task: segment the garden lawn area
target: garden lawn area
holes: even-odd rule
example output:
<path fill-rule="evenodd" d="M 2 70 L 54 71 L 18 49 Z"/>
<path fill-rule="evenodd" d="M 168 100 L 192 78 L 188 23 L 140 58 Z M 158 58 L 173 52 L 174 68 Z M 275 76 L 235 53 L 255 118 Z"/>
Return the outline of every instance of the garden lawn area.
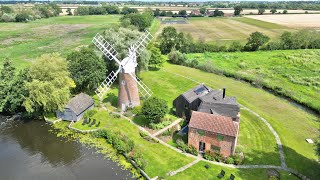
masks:
<path fill-rule="evenodd" d="M 278 93 L 282 94 L 310 107 L 320 112 L 320 63 L 319 59 L 320 57 L 320 50 L 280 50 L 276 51 L 268 51 L 246 52 L 235 52 L 233 53 L 229 52 L 213 53 L 191 54 L 187 55 L 188 60 L 196 59 L 203 65 L 216 69 L 236 78 L 247 80 L 269 88 Z"/>
<path fill-rule="evenodd" d="M 96 33 L 101 33 L 106 29 L 113 26 L 118 23 L 121 16 L 111 15 L 107 15 L 105 16 L 101 15 L 99 16 L 61 16 L 38 20 L 26 23 L 0 23 L 0 64 L 2 64 L 3 59 L 7 57 L 13 60 L 18 69 L 21 69 L 28 65 L 32 59 L 46 53 L 58 52 L 65 56 L 72 51 L 79 47 L 89 45 Z"/>
<path fill-rule="evenodd" d="M 72 127 L 82 130 L 86 130 L 99 129 L 105 127 L 108 121 L 105 119 L 115 120 L 115 121 L 119 119 L 120 118 L 115 118 L 109 115 L 109 112 L 105 111 L 98 111 L 96 114 L 91 117 L 91 122 L 87 124 L 82 124 L 84 120 L 83 118 L 72 125 Z M 96 118 L 96 123 L 90 127 L 89 128 L 89 124 L 91 124 L 94 118 L 95 120 Z M 99 123 L 97 122 L 100 122 L 100 124 L 97 128 L 96 125 Z"/>
<path fill-rule="evenodd" d="M 241 179 L 246 180 L 264 180 L 268 179 L 267 170 L 265 169 L 239 169 L 224 167 L 218 165 L 210 164 L 206 162 L 202 161 L 201 161 L 196 164 L 185 170 L 171 177 L 166 177 L 166 179 L 171 180 L 181 179 L 185 180 L 204 179 L 218 179 L 216 180 L 220 179 L 217 177 L 221 171 L 223 169 L 226 173 L 222 180 L 228 180 L 231 174 L 235 175 L 235 179 L 237 180 Z M 280 179 L 283 180 L 297 180 L 299 179 L 292 175 L 289 175 L 289 173 L 284 171 L 280 171 Z M 211 168 L 207 169 L 204 167 L 207 163 L 210 167 Z"/>
<path fill-rule="evenodd" d="M 43 116 L 47 119 L 46 120 L 53 122 L 57 120 L 58 120 L 55 113 L 47 113 Z"/>
<path fill-rule="evenodd" d="M 244 163 L 245 165 L 250 164 L 276 165 L 280 165 L 280 156 L 274 135 L 272 133 L 264 122 L 254 115 L 246 110 L 241 109 L 240 135 L 239 136 L 237 149 L 238 149 L 244 152 L 245 158 Z"/>
<path fill-rule="evenodd" d="M 188 19 L 189 24 L 161 24 L 157 34 L 160 34 L 163 28 L 169 26 L 175 27 L 179 32 L 190 33 L 195 40 L 199 40 L 209 42 L 213 42 L 222 45 L 228 44 L 234 41 L 238 41 L 242 43 L 245 43 L 250 34 L 257 31 L 261 32 L 273 38 L 278 37 L 281 33 L 285 31 L 289 31 L 294 30 L 287 27 L 276 24 L 244 17 L 222 17 L 218 18 L 206 17 L 192 17 Z"/>
<path fill-rule="evenodd" d="M 167 62 L 161 70 L 157 71 L 150 71 L 141 73 L 141 78 L 146 85 L 154 92 L 154 96 L 158 96 L 167 100 L 169 105 L 172 107 L 172 101 L 180 94 L 199 84 L 187 78 L 191 78 L 206 84 L 212 88 L 219 89 L 226 87 L 227 96 L 236 96 L 239 103 L 240 103 L 256 112 L 267 120 L 279 135 L 283 145 L 287 165 L 291 168 L 295 169 L 311 178 L 315 178 L 320 176 L 319 170 L 320 166 L 318 162 L 316 162 L 317 156 L 316 156 L 313 144 L 309 144 L 304 140 L 307 138 L 317 139 L 319 132 L 319 119 L 315 116 L 308 113 L 291 104 L 286 100 L 275 96 L 261 89 L 253 87 L 249 84 L 229 78 L 187 67 L 169 64 Z M 171 74 L 173 73 L 178 73 L 179 75 Z M 179 76 L 181 75 L 187 77 L 186 78 Z M 275 155 L 279 158 L 278 154 L 273 154 Z"/>
<path fill-rule="evenodd" d="M 139 129 L 135 126 L 125 119 L 110 118 L 106 115 L 109 113 L 105 111 L 100 111 L 98 114 L 104 119 L 100 121 L 105 121 L 103 127 L 109 130 L 115 131 L 119 131 L 124 134 L 130 138 L 134 141 L 136 145 L 141 151 L 143 158 L 148 161 L 147 165 L 145 169 L 146 173 L 151 177 L 159 176 L 163 176 L 170 171 L 178 169 L 183 166 L 193 161 L 194 159 L 181 154 L 159 143 L 150 142 L 142 138 L 139 134 Z"/>

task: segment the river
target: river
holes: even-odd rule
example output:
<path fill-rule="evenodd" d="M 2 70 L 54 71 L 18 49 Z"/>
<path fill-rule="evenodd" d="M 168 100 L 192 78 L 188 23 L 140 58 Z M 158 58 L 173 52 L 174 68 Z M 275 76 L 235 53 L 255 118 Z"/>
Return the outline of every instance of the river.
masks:
<path fill-rule="evenodd" d="M 88 148 L 74 141 L 66 141 L 62 138 L 58 138 L 55 134 L 48 132 L 52 128 L 42 121 L 37 120 L 29 121 L 8 121 L 3 117 L 0 116 L 0 180 L 85 180 L 103 180 L 108 179 L 112 180 L 121 179 L 132 179 L 132 174 L 128 171 L 122 170 L 117 164 L 110 160 L 104 159 L 102 154 L 95 154 L 94 150 Z"/>

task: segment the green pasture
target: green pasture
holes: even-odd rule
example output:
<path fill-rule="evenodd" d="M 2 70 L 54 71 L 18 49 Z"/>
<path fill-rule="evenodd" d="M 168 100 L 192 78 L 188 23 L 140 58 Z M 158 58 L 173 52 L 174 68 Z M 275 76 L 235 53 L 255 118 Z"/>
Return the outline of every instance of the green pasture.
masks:
<path fill-rule="evenodd" d="M 280 50 L 276 51 L 239 52 L 229 53 L 228 52 L 214 53 L 188 54 L 187 57 L 189 60 L 196 59 L 202 64 L 206 65 L 225 72 L 225 74 L 229 74 L 235 77 L 235 78 L 249 80 L 254 82 L 258 85 L 262 84 L 271 89 L 288 97 L 319 111 L 320 112 L 320 64 L 319 57 L 320 59 L 320 50 Z"/>

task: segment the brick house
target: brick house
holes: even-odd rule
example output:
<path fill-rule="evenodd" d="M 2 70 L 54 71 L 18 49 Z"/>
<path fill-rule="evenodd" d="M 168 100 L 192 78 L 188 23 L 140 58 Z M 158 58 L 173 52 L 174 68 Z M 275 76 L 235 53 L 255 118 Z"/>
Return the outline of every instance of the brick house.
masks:
<path fill-rule="evenodd" d="M 226 157 L 234 154 L 236 145 L 237 143 L 237 139 L 239 131 L 239 121 L 235 121 L 230 117 L 220 115 L 216 114 L 210 114 L 202 112 L 193 111 L 189 124 L 188 139 L 188 145 L 194 146 L 201 153 L 208 150 L 213 151 L 219 151 L 222 155 Z"/>

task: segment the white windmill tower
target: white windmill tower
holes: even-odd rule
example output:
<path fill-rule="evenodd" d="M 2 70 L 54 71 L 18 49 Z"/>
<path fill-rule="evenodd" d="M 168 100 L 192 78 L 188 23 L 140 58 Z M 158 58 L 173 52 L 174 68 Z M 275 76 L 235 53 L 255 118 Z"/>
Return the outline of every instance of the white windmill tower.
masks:
<path fill-rule="evenodd" d="M 110 43 L 109 43 L 98 33 L 92 40 L 96 47 L 101 50 L 106 57 L 110 60 L 114 60 L 118 64 L 118 68 L 116 72 L 112 71 L 100 85 L 95 92 L 101 100 L 106 93 L 110 88 L 112 84 L 117 78 L 119 73 L 119 84 L 118 105 L 121 111 L 125 111 L 128 107 L 132 107 L 140 105 L 139 92 L 143 98 L 147 98 L 151 96 L 152 92 L 135 74 L 135 70 L 137 66 L 137 56 L 139 56 L 141 51 L 146 48 L 149 43 L 153 37 L 147 30 L 129 49 L 128 56 L 121 61 L 116 57 L 118 53 L 112 46 Z"/>

